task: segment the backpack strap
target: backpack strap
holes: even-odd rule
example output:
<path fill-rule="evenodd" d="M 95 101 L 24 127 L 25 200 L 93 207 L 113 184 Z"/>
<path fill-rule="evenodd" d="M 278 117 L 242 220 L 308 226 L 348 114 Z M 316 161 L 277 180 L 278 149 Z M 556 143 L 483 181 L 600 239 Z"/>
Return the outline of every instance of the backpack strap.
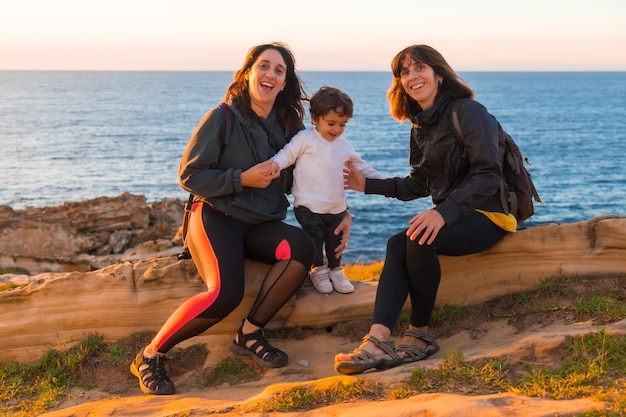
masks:
<path fill-rule="evenodd" d="M 176 255 L 178 260 L 187 259 L 191 259 L 191 254 L 188 247 L 187 235 L 188 229 L 189 218 L 191 214 L 191 211 L 195 196 L 190 193 L 189 197 L 184 207 L 183 223 L 182 224 L 183 250 Z"/>
<path fill-rule="evenodd" d="M 453 103 L 451 113 L 452 124 L 454 131 L 455 135 L 460 142 L 463 143 L 462 136 L 462 131 L 458 114 L 460 105 L 460 100 L 457 100 Z"/>
<path fill-rule="evenodd" d="M 508 195 L 505 184 L 504 178 L 500 183 L 499 187 L 501 204 L 504 211 L 507 215 L 511 212 L 516 212 L 517 206 L 517 202 L 515 193 L 510 193 L 511 196 Z M 458 99 L 453 102 L 451 113 L 452 125 L 455 135 L 459 141 L 463 144 L 463 138 L 459 115 L 459 108 L 461 104 L 461 99 Z"/>
<path fill-rule="evenodd" d="M 187 236 L 189 219 L 191 214 L 192 207 L 195 200 L 195 195 L 191 193 L 184 207 L 184 212 L 182 228 L 183 244 L 183 249 L 181 253 L 177 254 L 177 260 L 187 259 L 191 259 L 191 254 L 189 250 Z M 219 107 L 222 114 L 219 132 L 220 146 L 220 153 L 223 152 L 226 142 L 225 134 L 227 117 L 231 112 L 230 106 L 224 102 L 220 102 Z"/>
<path fill-rule="evenodd" d="M 226 128 L 227 118 L 231 112 L 230 106 L 226 102 L 221 102 L 219 105 L 222 115 L 219 133 L 220 144 L 222 152 L 226 144 L 225 132 Z"/>

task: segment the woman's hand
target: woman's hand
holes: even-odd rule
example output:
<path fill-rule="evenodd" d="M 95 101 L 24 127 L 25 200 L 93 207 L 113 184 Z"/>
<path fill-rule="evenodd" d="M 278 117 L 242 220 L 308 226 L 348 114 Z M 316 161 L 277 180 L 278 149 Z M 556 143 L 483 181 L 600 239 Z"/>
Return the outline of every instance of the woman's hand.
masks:
<path fill-rule="evenodd" d="M 344 189 L 348 189 L 357 191 L 364 192 L 365 186 L 365 177 L 357 170 L 353 169 L 352 162 L 347 162 L 343 168 L 344 182 Z"/>
<path fill-rule="evenodd" d="M 280 176 L 280 170 L 277 164 L 273 164 L 273 158 L 255 165 L 241 173 L 241 185 L 244 186 L 258 188 L 265 188 L 270 184 L 272 180 Z"/>
<path fill-rule="evenodd" d="M 440 229 L 445 225 L 445 220 L 437 210 L 431 209 L 415 215 L 409 222 L 410 226 L 405 234 L 413 241 L 423 232 L 422 236 L 418 242 L 421 246 L 425 244 L 431 245 L 437 236 Z"/>
<path fill-rule="evenodd" d="M 335 249 L 335 255 L 338 257 L 342 255 L 345 251 L 348 245 L 349 235 L 350 237 L 351 222 L 352 218 L 348 210 L 344 211 L 344 216 L 341 222 L 334 231 L 334 235 L 341 235 L 342 237 L 340 245 Z"/>

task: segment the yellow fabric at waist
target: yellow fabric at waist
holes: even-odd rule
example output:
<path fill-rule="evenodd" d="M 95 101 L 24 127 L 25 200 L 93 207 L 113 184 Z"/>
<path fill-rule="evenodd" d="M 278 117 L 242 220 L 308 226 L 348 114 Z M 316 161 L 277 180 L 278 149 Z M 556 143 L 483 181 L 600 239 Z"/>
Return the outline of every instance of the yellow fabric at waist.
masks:
<path fill-rule="evenodd" d="M 502 229 L 508 232 L 515 233 L 517 230 L 517 222 L 515 217 L 510 213 L 507 215 L 503 213 L 497 212 L 490 212 L 478 209 L 476 211 L 486 216 L 489 220 Z"/>

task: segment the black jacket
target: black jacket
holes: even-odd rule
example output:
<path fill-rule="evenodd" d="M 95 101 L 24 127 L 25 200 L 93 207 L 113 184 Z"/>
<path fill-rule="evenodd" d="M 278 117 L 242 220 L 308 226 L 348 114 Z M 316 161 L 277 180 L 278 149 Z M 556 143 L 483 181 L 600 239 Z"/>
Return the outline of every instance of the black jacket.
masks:
<path fill-rule="evenodd" d="M 413 117 L 413 127 L 411 131 L 409 162 L 411 166 L 410 175 L 404 178 L 366 179 L 365 194 L 379 194 L 405 201 L 431 195 L 436 210 L 442 215 L 448 225 L 453 224 L 473 213 L 477 208 L 489 211 L 504 212 L 499 198 L 499 188 L 502 181 L 502 165 L 504 150 L 504 137 L 498 133 L 501 128 L 494 116 L 488 113 L 485 107 L 473 100 L 464 99 L 459 108 L 460 122 L 464 136 L 462 142 L 455 135 L 451 120 L 451 108 L 455 99 L 440 95 L 430 109 L 420 112 Z"/>

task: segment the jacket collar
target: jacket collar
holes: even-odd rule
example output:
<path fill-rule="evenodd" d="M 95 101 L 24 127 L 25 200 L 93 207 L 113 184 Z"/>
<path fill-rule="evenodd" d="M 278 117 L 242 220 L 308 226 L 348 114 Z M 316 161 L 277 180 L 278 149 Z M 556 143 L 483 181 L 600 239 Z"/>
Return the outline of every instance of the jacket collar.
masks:
<path fill-rule="evenodd" d="M 451 101 L 453 100 L 452 97 L 445 95 L 439 95 L 436 99 L 432 107 L 424 111 L 418 108 L 417 114 L 411 116 L 411 120 L 414 124 L 421 125 L 433 124 L 437 122 L 440 113 L 442 108 L 446 108 Z"/>

